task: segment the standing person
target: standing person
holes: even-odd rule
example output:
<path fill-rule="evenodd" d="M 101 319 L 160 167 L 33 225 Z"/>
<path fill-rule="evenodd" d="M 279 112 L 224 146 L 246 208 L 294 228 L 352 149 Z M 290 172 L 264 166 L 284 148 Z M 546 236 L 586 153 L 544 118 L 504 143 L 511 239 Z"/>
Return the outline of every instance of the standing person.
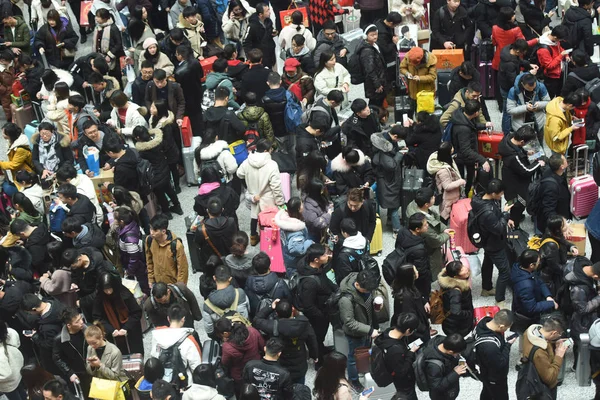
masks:
<path fill-rule="evenodd" d="M 272 68 L 275 64 L 276 60 L 275 53 L 275 49 L 276 45 L 273 39 L 278 33 L 274 26 L 270 17 L 271 13 L 271 9 L 269 5 L 264 3 L 258 3 L 256 6 L 256 12 L 249 17 L 249 27 L 243 43 L 243 48 L 247 55 L 250 50 L 257 48 L 263 52 L 262 63 L 265 67 Z"/>
<path fill-rule="evenodd" d="M 351 188 L 359 188 L 363 189 L 370 188 L 376 180 L 376 176 L 368 159 L 362 151 L 349 146 L 346 146 L 331 162 L 331 169 L 335 183 L 335 188 L 338 195 L 347 195 Z M 368 140 L 364 141 L 370 145 Z M 365 197 L 369 197 L 367 193 Z"/>
<path fill-rule="evenodd" d="M 137 170 L 138 157 L 134 150 L 128 146 L 127 146 L 118 138 L 114 137 L 108 139 L 105 145 L 103 145 L 103 149 L 113 161 L 113 167 L 114 185 L 120 186 L 126 190 L 138 192 L 139 190 L 139 180 Z M 106 182 L 104 186 L 108 186 L 108 182 Z"/>
<path fill-rule="evenodd" d="M 317 178 L 313 178 L 308 184 L 305 190 L 306 194 L 304 201 L 304 207 L 303 214 L 309 234 L 309 238 L 315 242 L 320 243 L 321 239 L 325 236 L 327 228 L 329 227 L 333 211 L 333 207 L 328 198 L 325 184 Z"/>
<path fill-rule="evenodd" d="M 450 75 L 449 92 L 450 96 L 454 97 L 457 92 L 461 89 L 467 87 L 470 82 L 480 82 L 480 74 L 478 70 L 475 66 L 471 61 L 464 61 L 460 66 L 456 67 L 452 70 Z"/>
<path fill-rule="evenodd" d="M 0 320 L 0 345 L 2 345 L 4 351 L 0 352 L 0 392 L 4 394 L 8 400 L 27 400 L 27 394 L 24 388 L 20 371 L 24 364 L 24 357 L 19 349 L 20 343 L 19 334 L 13 329 L 8 327 L 5 322 Z"/>
<path fill-rule="evenodd" d="M 339 237 L 341 234 L 341 221 L 345 218 L 350 218 L 354 220 L 357 228 L 369 242 L 371 241 L 375 230 L 376 222 L 375 202 L 364 198 L 364 190 L 359 188 L 353 188 L 348 191 L 347 201 L 336 208 L 331 217 L 331 222 L 329 226 L 333 234 Z"/>
<path fill-rule="evenodd" d="M 527 40 L 541 36 L 544 30 L 550 23 L 552 18 L 557 12 L 553 9 L 548 13 L 545 12 L 547 0 L 535 0 L 531 2 L 528 0 L 519 0 L 518 5 L 522 15 L 523 15 L 524 24 L 520 24 L 523 33 Z"/>
<path fill-rule="evenodd" d="M 237 231 L 231 239 L 232 243 L 229 255 L 223 257 L 223 263 L 229 267 L 237 287 L 245 288 L 247 280 L 253 270 L 252 262 L 253 260 L 254 252 L 248 251 L 249 238 L 245 231 Z"/>
<path fill-rule="evenodd" d="M 548 160 L 548 165 L 550 168 L 543 172 L 542 179 L 539 186 L 538 195 L 535 199 L 530 198 L 527 202 L 536 202 L 538 205 L 535 215 L 536 227 L 541 233 L 546 231 L 547 222 L 552 215 L 559 215 L 567 219 L 571 219 L 570 200 L 570 192 L 566 180 L 563 176 L 566 172 L 568 167 L 566 156 L 554 153 Z"/>
<path fill-rule="evenodd" d="M 267 81 L 271 68 L 263 62 L 264 52 L 259 48 L 253 48 L 246 52 L 248 64 L 247 70 L 243 74 L 241 81 L 241 86 L 238 95 L 241 98 L 246 98 L 251 93 L 255 93 L 258 105 L 262 105 L 261 101 L 269 87 Z"/>
<path fill-rule="evenodd" d="M 458 333 L 462 336 L 466 336 L 472 331 L 473 325 L 473 305 L 472 294 L 470 284 L 470 269 L 459 261 L 450 261 L 439 274 L 438 278 L 443 295 L 444 312 L 446 316 L 441 327 L 446 335 L 454 333 Z"/>
<path fill-rule="evenodd" d="M 179 83 L 183 90 L 184 98 L 186 102 L 185 111 L 185 115 L 189 117 L 191 122 L 192 130 L 194 136 L 202 136 L 203 130 L 202 108 L 197 106 L 202 104 L 202 95 L 203 91 L 201 79 L 205 76 L 202 68 L 193 55 L 190 46 L 180 45 L 176 47 L 176 57 L 178 62 L 174 74 L 176 82 Z"/>
<path fill-rule="evenodd" d="M 12 112 L 10 108 L 11 100 L 10 95 L 15 77 L 15 69 L 11 65 L 14 59 L 14 54 L 8 50 L 0 51 L 0 88 L 3 93 L 0 97 L 0 102 L 6 116 L 6 121 L 12 121 Z"/>
<path fill-rule="evenodd" d="M 286 203 L 287 209 L 280 210 L 275 216 L 274 222 L 280 229 L 280 233 L 285 267 L 287 276 L 290 277 L 296 272 L 296 265 L 298 260 L 303 256 L 310 245 L 315 243 L 308 238 L 308 233 L 302 212 L 303 212 L 303 203 L 299 197 L 293 197 Z"/>
<path fill-rule="evenodd" d="M 95 18 L 96 22 L 92 42 L 92 51 L 100 54 L 104 56 L 109 67 L 109 74 L 120 81 L 122 77 L 120 61 L 121 57 L 125 56 L 121 34 L 120 30 L 115 24 L 109 11 L 105 8 L 97 10 Z"/>
<path fill-rule="evenodd" d="M 198 247 L 200 264 L 204 265 L 211 256 L 215 255 L 221 258 L 229 254 L 232 243 L 233 236 L 238 230 L 237 224 L 234 218 L 222 215 L 224 208 L 220 198 L 215 196 L 209 199 L 207 209 L 207 215 L 197 228 L 195 239 L 195 243 Z"/>
<path fill-rule="evenodd" d="M 395 34 L 395 30 L 402 22 L 402 16 L 397 11 L 392 11 L 384 19 L 378 20 L 375 24 L 378 31 L 378 35 L 377 44 L 384 59 L 386 64 L 386 80 L 392 83 L 395 79 L 397 58 L 398 56 L 398 44 L 400 41 L 400 37 Z"/>
<path fill-rule="evenodd" d="M 243 374 L 243 378 L 246 383 L 251 383 L 256 386 L 262 399 L 292 399 L 294 396 L 294 389 L 292 379 L 289 371 L 281 366 L 279 359 L 284 349 L 284 345 L 280 338 L 270 338 L 266 343 L 264 349 L 265 356 L 259 360 L 250 360 L 244 367 Z M 269 376 L 268 380 L 263 379 L 264 376 Z"/>
<path fill-rule="evenodd" d="M 439 120 L 440 124 L 443 129 L 447 126 L 451 119 L 455 110 L 464 108 L 466 101 L 471 100 L 479 101 L 481 97 L 482 87 L 479 81 L 471 81 L 457 92 L 442 115 Z M 486 122 L 483 112 L 480 112 L 476 121 L 480 124 L 485 124 Z"/>
<path fill-rule="evenodd" d="M 329 49 L 325 49 L 320 52 L 320 56 L 316 63 L 317 66 L 314 77 L 314 84 L 317 95 L 327 96 L 329 100 L 329 95 L 333 90 L 340 91 L 346 100 L 350 89 L 351 77 L 348 71 L 344 65 L 338 61 L 335 53 Z"/>
<path fill-rule="evenodd" d="M 400 73 L 408 78 L 408 94 L 412 100 L 416 100 L 417 93 L 421 91 L 427 91 L 436 92 L 435 80 L 437 79 L 437 70 L 436 68 L 437 58 L 434 54 L 419 47 L 412 47 L 406 54 L 400 65 Z"/>
<path fill-rule="evenodd" d="M 114 344 L 106 341 L 106 333 L 101 323 L 97 322 L 86 329 L 85 334 L 85 338 L 88 344 L 86 356 L 87 363 L 86 368 L 88 374 L 96 378 L 121 381 L 126 380 L 127 376 L 123 367 L 122 351 Z"/>
<path fill-rule="evenodd" d="M 576 89 L 583 88 L 587 83 L 595 78 L 600 78 L 600 70 L 597 63 L 592 62 L 587 53 L 581 50 L 575 50 L 570 54 L 574 67 L 569 72 L 562 88 L 560 96 L 564 98 L 570 93 L 574 92 Z"/>
<path fill-rule="evenodd" d="M 291 299 L 291 294 L 288 286 L 285 281 L 276 274 L 270 270 L 271 260 L 269 256 L 264 252 L 260 252 L 252 258 L 251 266 L 252 270 L 245 283 L 244 289 L 249 301 L 250 316 L 255 316 L 259 306 L 261 299 L 269 299 L 273 300 L 280 299 Z"/>
<path fill-rule="evenodd" d="M 592 25 L 593 19 L 591 12 L 595 8 L 593 0 L 581 0 L 574 4 L 564 13 L 563 23 L 569 30 L 569 34 L 567 40 L 573 50 L 577 49 L 585 51 L 590 58 L 594 55 L 594 51 L 595 41 L 593 37 L 594 34 Z"/>
<path fill-rule="evenodd" d="M 146 261 L 142 243 L 142 236 L 139 223 L 137 221 L 137 216 L 134 211 L 126 207 L 120 207 L 114 210 L 114 218 L 118 225 L 118 244 L 120 252 L 120 257 L 124 272 L 125 278 L 134 278 L 139 284 L 141 289 L 146 295 L 150 295 L 150 289 L 148 283 L 148 273 L 146 265 Z"/>
<path fill-rule="evenodd" d="M 140 70 L 143 62 L 147 60 L 151 62 L 154 70 L 161 70 L 165 72 L 166 77 L 159 80 L 163 80 L 173 75 L 174 69 L 174 65 L 170 59 L 167 55 L 160 51 L 159 45 L 156 39 L 151 37 L 144 41 L 143 46 L 144 52 L 140 54 L 139 62 L 139 66 Z"/>
<path fill-rule="evenodd" d="M 454 400 L 458 398 L 460 390 L 459 378 L 467 373 L 467 365 L 459 365 L 459 359 L 460 355 L 466 348 L 466 343 L 461 334 L 454 333 L 446 337 L 440 335 L 433 338 L 430 345 L 424 349 L 425 369 L 425 373 L 428 385 L 430 389 L 429 396 L 431 400 Z"/>
<path fill-rule="evenodd" d="M 437 49 L 449 49 L 456 48 L 465 50 L 465 54 L 470 54 L 470 45 L 475 31 L 474 24 L 468 14 L 467 8 L 461 4 L 461 0 L 447 0 L 447 4 L 432 13 L 430 30 L 431 32 L 431 43 L 430 50 Z"/>
<path fill-rule="evenodd" d="M 426 343 L 430 340 L 431 334 L 437 334 L 436 330 L 430 330 L 429 313 L 430 307 L 429 303 L 425 300 L 416 287 L 415 283 L 419 276 L 419 272 L 413 264 L 405 263 L 395 267 L 395 275 L 391 285 L 394 301 L 394 312 L 391 321 L 396 321 L 402 313 L 411 313 L 417 316 L 419 322 L 414 331 L 414 340 L 419 339 Z"/>
<path fill-rule="evenodd" d="M 568 28 L 564 25 L 557 25 L 549 32 L 544 33 L 539 39 L 540 48 L 537 51 L 537 56 L 539 63 L 539 67 L 542 71 L 544 76 L 544 83 L 548 91 L 549 97 L 554 98 L 560 94 L 563 84 L 562 80 L 563 72 L 563 61 L 569 61 L 570 59 L 567 52 L 561 46 L 560 41 L 568 38 Z"/>
<path fill-rule="evenodd" d="M 49 122 L 42 122 L 38 127 L 38 132 L 31 137 L 32 151 L 32 161 L 36 172 L 40 177 L 44 181 L 52 178 L 62 164 L 68 163 L 72 164 L 74 159 L 73 152 L 70 147 L 71 141 L 67 133 L 59 133 L 55 128 L 53 124 Z"/>
<path fill-rule="evenodd" d="M 343 238 L 342 247 L 334 261 L 333 266 L 333 270 L 335 274 L 335 281 L 339 286 L 343 279 L 353 272 L 357 273 L 361 271 L 361 261 L 364 255 L 368 253 L 368 248 L 366 244 L 366 240 L 362 234 L 357 230 L 355 222 L 349 218 L 344 218 L 340 225 L 341 233 Z"/>
<path fill-rule="evenodd" d="M 231 0 L 223 17 L 221 26 L 227 43 L 230 43 L 237 53 L 239 53 L 240 57 L 244 57 L 242 42 L 248 29 L 249 17 L 255 12 L 254 8 L 250 6 L 248 2 L 240 0 L 241 1 Z"/>
<path fill-rule="evenodd" d="M 318 32 L 316 39 L 318 40 L 314 50 L 314 64 L 318 65 L 321 58 L 321 54 L 323 51 L 330 50 L 336 57 L 336 61 L 346 67 L 347 63 L 348 50 L 345 42 L 341 37 L 337 30 L 337 27 L 332 17 L 331 19 L 325 21 L 321 30 L 317 29 L 313 21 L 314 32 Z M 311 21 L 314 19 L 311 15 Z"/>
<path fill-rule="evenodd" d="M 159 214 L 150 220 L 150 233 L 145 242 L 145 246 L 146 262 L 148 270 L 148 279 L 151 286 L 156 282 L 161 282 L 169 284 L 173 284 L 180 282 L 187 284 L 188 278 L 188 262 L 182 242 L 177 236 L 168 229 L 168 219 L 165 215 Z"/>
<path fill-rule="evenodd" d="M 281 30 L 279 36 L 279 44 L 282 49 L 289 50 L 292 46 L 292 37 L 296 35 L 302 35 L 305 39 L 305 44 L 310 52 L 314 49 L 317 42 L 311 31 L 304 26 L 304 15 L 299 11 L 294 11 L 291 16 L 291 23 L 283 28 Z"/>
<path fill-rule="evenodd" d="M 354 100 L 351 105 L 351 109 L 353 113 L 351 117 L 346 120 L 342 125 L 342 132 L 347 136 L 347 145 L 352 147 L 372 159 L 373 155 L 371 140 L 373 134 L 382 130 L 375 112 L 367 103 L 364 99 L 359 98 Z M 338 192 L 339 195 L 344 194 Z"/>
<path fill-rule="evenodd" d="M 295 136 L 287 130 L 285 121 L 286 119 L 286 111 L 288 99 L 288 91 L 281 86 L 281 77 L 276 71 L 271 71 L 267 78 L 267 83 L 269 87 L 262 99 L 263 108 L 268 115 L 274 132 L 274 143 L 281 152 L 290 156 L 296 158 L 295 149 Z"/>
<path fill-rule="evenodd" d="M 171 174 L 171 178 L 176 194 L 181 193 L 180 183 L 179 166 L 182 165 L 182 161 L 180 149 L 182 148 L 180 128 L 180 121 L 182 124 L 185 107 L 182 103 L 181 111 L 177 107 L 177 113 L 181 112 L 180 117 L 176 117 L 174 113 L 169 110 L 170 106 L 167 99 L 157 98 L 150 106 L 150 115 L 149 126 L 153 129 L 160 129 L 163 133 L 163 138 L 165 145 L 165 153 Z M 183 93 L 179 87 L 181 94 L 181 99 L 183 99 Z"/>
<path fill-rule="evenodd" d="M 418 277 L 415 281 L 415 285 L 427 303 L 431 290 L 432 275 L 431 271 L 429 254 L 425 246 L 424 236 L 427 232 L 429 228 L 427 217 L 422 213 L 414 213 L 408 220 L 407 227 L 400 230 L 395 242 L 395 249 L 401 249 L 406 255 L 406 262 L 414 265 L 418 272 Z"/>
<path fill-rule="evenodd" d="M 442 222 L 447 223 L 449 219 L 452 205 L 458 201 L 461 196 L 461 192 L 466 184 L 466 180 L 462 179 L 456 163 L 452 157 L 453 147 L 450 142 L 442 142 L 439 147 L 438 151 L 433 153 L 429 158 L 427 164 L 427 172 L 435 177 L 435 181 L 438 192 L 442 192 L 442 202 L 439 208 Z"/>
<path fill-rule="evenodd" d="M 557 96 L 546 105 L 546 120 L 544 128 L 544 137 L 546 145 L 548 146 L 552 153 L 566 154 L 568 147 L 570 138 L 575 130 L 582 127 L 583 124 L 575 124 L 572 120 L 572 112 L 575 107 L 579 105 L 581 101 L 579 96 L 577 96 L 576 92 L 572 92 L 564 98 Z"/>
<path fill-rule="evenodd" d="M 358 60 L 360 64 L 360 68 L 365 79 L 365 95 L 369 100 L 369 104 L 381 107 L 390 87 L 386 78 L 386 63 L 384 58 L 377 43 L 378 37 L 378 30 L 376 26 L 372 24 L 365 27 L 364 34 L 365 40 L 358 45 L 356 52 L 359 56 Z"/>
<path fill-rule="evenodd" d="M 323 358 L 322 363 L 322 367 L 318 369 L 314 384 L 314 392 L 318 400 L 353 400 L 355 392 L 346 378 L 346 373 L 347 357 L 341 353 L 336 351 L 332 351 Z M 371 394 L 365 396 L 361 394 L 358 400 L 367 400 Z"/>
<path fill-rule="evenodd" d="M 539 142 L 543 143 L 544 131 L 546 116 L 545 109 L 550 100 L 549 96 L 544 83 L 538 82 L 534 74 L 526 72 L 517 76 L 514 86 L 509 90 L 506 98 L 506 113 L 511 122 L 512 131 L 516 131 L 527 123 L 533 122 Z M 503 125 L 503 132 L 507 135 L 510 130 L 508 126 Z"/>
<path fill-rule="evenodd" d="M 204 37 L 204 24 L 201 16 L 196 8 L 192 6 L 189 6 L 184 8 L 178 19 L 177 27 L 183 29 L 185 35 L 189 42 L 194 58 L 200 59 L 203 58 L 203 44 L 207 43 Z"/>
<path fill-rule="evenodd" d="M 154 284 L 150 295 L 144 304 L 144 309 L 154 327 L 169 326 L 168 315 L 168 310 L 172 305 L 177 304 L 185 309 L 185 321 L 183 326 L 190 328 L 194 328 L 194 321 L 200 321 L 202 318 L 201 311 L 197 300 L 193 292 L 184 283 L 168 284 L 160 282 Z"/>
<path fill-rule="evenodd" d="M 47 23 L 42 26 L 36 33 L 34 41 L 34 48 L 38 54 L 42 54 L 46 56 L 48 64 L 61 69 L 67 69 L 73 63 L 78 39 L 77 35 L 66 17 L 61 17 L 57 10 L 49 10 L 47 18 Z"/>
<path fill-rule="evenodd" d="M 539 270 L 540 270 L 539 277 L 547 285 L 552 297 L 556 298 L 559 291 L 564 283 L 565 273 L 562 271 L 566 268 L 568 254 L 578 254 L 577 247 L 566 240 L 566 236 L 569 230 L 569 224 L 565 218 L 559 215 L 552 215 L 548 220 L 546 224 L 546 230 L 542 235 L 539 249 L 541 260 Z"/>
<path fill-rule="evenodd" d="M 440 121 L 436 116 L 425 111 L 417 112 L 414 123 L 409 122 L 411 128 L 405 142 L 418 169 L 426 169 L 427 161 L 432 153 L 438 149 L 442 136 L 442 132 L 440 129 Z M 406 163 L 410 164 L 407 159 Z"/>

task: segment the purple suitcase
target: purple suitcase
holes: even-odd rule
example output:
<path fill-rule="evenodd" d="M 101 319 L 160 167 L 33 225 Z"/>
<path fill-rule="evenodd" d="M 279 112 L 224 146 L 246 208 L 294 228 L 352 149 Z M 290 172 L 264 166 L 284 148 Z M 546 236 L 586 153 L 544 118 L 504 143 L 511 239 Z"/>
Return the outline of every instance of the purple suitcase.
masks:
<path fill-rule="evenodd" d="M 496 75 L 494 73 L 491 62 L 480 62 L 479 65 L 480 78 L 480 82 L 482 87 L 482 97 L 485 99 L 490 99 L 495 97 L 495 88 L 496 84 L 495 79 Z"/>
<path fill-rule="evenodd" d="M 570 206 L 572 214 L 577 218 L 587 217 L 598 200 L 598 186 L 589 172 L 588 145 L 583 145 L 575 148 L 574 152 L 575 160 L 575 177 L 571 179 L 569 183 L 571 194 Z M 581 158 L 581 153 L 583 153 L 584 167 L 582 176 L 580 175 L 579 164 Z"/>

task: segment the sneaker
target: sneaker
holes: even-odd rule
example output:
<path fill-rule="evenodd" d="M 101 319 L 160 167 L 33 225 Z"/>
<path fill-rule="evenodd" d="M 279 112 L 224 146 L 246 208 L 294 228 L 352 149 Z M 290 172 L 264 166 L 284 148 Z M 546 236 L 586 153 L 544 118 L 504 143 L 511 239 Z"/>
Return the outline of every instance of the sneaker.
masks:
<path fill-rule="evenodd" d="M 86 43 L 87 41 L 87 35 L 81 35 L 80 42 L 82 44 Z"/>
<path fill-rule="evenodd" d="M 184 214 L 184 213 L 180 205 L 176 205 L 178 206 L 173 206 L 169 208 L 170 211 L 180 216 Z"/>
<path fill-rule="evenodd" d="M 181 186 L 180 188 L 179 186 L 175 188 L 175 190 L 176 194 L 180 194 L 182 190 L 181 191 Z"/>
<path fill-rule="evenodd" d="M 397 230 L 393 230 L 393 238 L 396 239 L 397 239 L 397 238 L 399 231 Z"/>
<path fill-rule="evenodd" d="M 357 380 L 355 382 L 354 380 L 350 382 L 353 389 L 358 393 L 362 393 L 365 389 L 363 385 Z"/>
<path fill-rule="evenodd" d="M 501 302 L 496 302 L 495 305 L 501 309 L 506 309 L 507 307 L 506 302 L 504 301 L 499 301 Z"/>
<path fill-rule="evenodd" d="M 260 241 L 260 236 L 258 235 L 251 235 L 250 240 L 251 247 L 252 246 L 256 246 Z"/>
<path fill-rule="evenodd" d="M 490 297 L 495 296 L 496 290 L 493 288 L 489 290 L 482 289 L 481 294 L 482 297 Z"/>

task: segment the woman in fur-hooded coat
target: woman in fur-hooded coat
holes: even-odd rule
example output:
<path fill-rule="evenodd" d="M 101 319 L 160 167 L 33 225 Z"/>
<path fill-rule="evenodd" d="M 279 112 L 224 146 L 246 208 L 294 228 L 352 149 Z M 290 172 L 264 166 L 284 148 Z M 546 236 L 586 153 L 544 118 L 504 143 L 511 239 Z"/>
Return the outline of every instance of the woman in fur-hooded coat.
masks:
<path fill-rule="evenodd" d="M 376 180 L 376 175 L 369 162 L 366 158 L 364 154 L 361 150 L 346 147 L 343 151 L 334 158 L 331 163 L 331 168 L 334 174 L 333 180 L 336 182 L 336 190 L 339 195 L 346 195 L 349 189 L 361 187 L 367 183 L 370 187 Z M 348 162 L 346 158 L 351 158 L 353 152 L 358 152 L 358 161 L 353 163 Z"/>
<path fill-rule="evenodd" d="M 448 268 L 453 269 L 452 263 L 448 263 L 450 264 L 440 272 L 438 276 L 438 280 L 443 294 L 443 302 L 444 312 L 447 316 L 442 325 L 443 332 L 447 336 L 453 333 L 458 333 L 465 336 L 473 330 L 473 304 L 469 276 L 465 278 L 459 274 L 453 277 L 449 276 Z"/>
<path fill-rule="evenodd" d="M 453 160 L 451 165 L 438 159 L 438 152 L 434 152 L 429 158 L 427 164 L 427 170 L 429 174 L 435 176 L 436 185 L 438 189 L 443 195 L 442 202 L 439 208 L 441 217 L 446 221 L 450 216 L 451 209 L 453 204 L 460 200 L 461 194 L 461 188 L 466 184 L 466 180 L 462 179 L 456 164 Z"/>

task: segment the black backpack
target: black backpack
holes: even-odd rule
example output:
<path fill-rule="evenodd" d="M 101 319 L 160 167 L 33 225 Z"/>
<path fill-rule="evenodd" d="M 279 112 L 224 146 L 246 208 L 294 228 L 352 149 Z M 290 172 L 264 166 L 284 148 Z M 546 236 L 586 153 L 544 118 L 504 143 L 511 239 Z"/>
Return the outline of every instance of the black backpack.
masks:
<path fill-rule="evenodd" d="M 302 276 L 295 272 L 290 279 L 288 285 L 290 289 L 292 297 L 292 302 L 295 308 L 300 311 L 303 311 L 304 307 L 300 295 L 302 291 L 300 287 L 301 285 L 301 281 L 308 278 L 314 279 L 320 286 L 319 278 L 314 275 Z"/>
<path fill-rule="evenodd" d="M 180 352 L 179 347 L 190 335 L 186 335 L 169 347 L 164 349 L 161 348 L 159 354 L 158 358 L 164 368 L 165 372 L 164 378 L 166 381 L 174 384 L 179 382 L 179 374 L 182 373 L 187 376 L 187 367 Z"/>
<path fill-rule="evenodd" d="M 541 68 L 541 65 L 539 61 L 538 54 L 538 50 L 543 48 L 549 50 L 550 52 L 550 48 L 548 45 L 540 44 L 538 43 L 531 47 L 530 47 L 528 55 L 527 60 L 530 64 L 534 64 L 540 66 L 536 75 L 536 77 L 543 77 L 543 68 Z"/>
<path fill-rule="evenodd" d="M 526 357 L 518 373 L 518 376 L 516 384 L 516 394 L 518 399 L 525 399 L 548 400 L 554 399 L 553 398 L 551 390 L 541 380 L 533 362 L 534 354 L 540 348 L 537 346 L 533 346 L 528 357 Z"/>
<path fill-rule="evenodd" d="M 361 64 L 360 57 L 360 52 L 366 47 L 359 47 L 351 56 L 348 63 L 348 71 L 351 76 L 351 84 L 360 84 L 365 82 L 365 78 Z"/>
<path fill-rule="evenodd" d="M 393 383 L 395 371 L 390 372 L 387 368 L 385 361 L 385 357 L 387 353 L 388 349 L 375 345 L 371 350 L 370 363 L 370 370 L 371 376 L 379 388 L 380 387 L 385 387 Z"/>
<path fill-rule="evenodd" d="M 484 237 L 483 232 L 480 225 L 478 220 L 481 215 L 489 210 L 486 206 L 483 209 L 476 213 L 471 209 L 468 214 L 467 230 L 469 239 L 474 246 L 478 248 L 484 248 L 487 242 L 487 238 Z M 474 237 L 477 233 L 479 235 L 479 239 L 477 242 Z"/>
<path fill-rule="evenodd" d="M 541 204 L 540 191 L 540 187 L 542 182 L 546 182 L 553 181 L 553 178 L 547 177 L 542 179 L 533 177 L 535 178 L 530 183 L 528 187 L 528 199 L 526 207 L 526 210 L 529 215 L 537 215 L 539 208 Z"/>
<path fill-rule="evenodd" d="M 391 286 L 395 278 L 396 274 L 396 268 L 403 264 L 407 259 L 408 253 L 405 249 L 401 248 L 395 248 L 392 252 L 387 255 L 382 264 L 382 270 L 384 279 L 387 284 Z"/>
<path fill-rule="evenodd" d="M 281 279 L 278 279 L 271 291 L 262 295 L 256 295 L 259 301 L 258 302 L 254 315 L 258 314 L 262 309 L 267 308 L 271 308 L 274 300 L 275 293 L 281 282 Z"/>
<path fill-rule="evenodd" d="M 415 379 L 418 389 L 422 392 L 428 392 L 430 388 L 428 384 L 427 377 L 425 369 L 426 367 L 426 363 L 432 363 L 440 367 L 440 368 L 444 368 L 444 365 L 442 361 L 435 359 L 425 359 L 425 353 L 424 348 L 421 348 L 417 353 L 416 359 L 413 363 L 413 370 L 415 375 Z M 426 346 L 433 342 L 430 340 Z"/>
<path fill-rule="evenodd" d="M 152 165 L 148 160 L 138 156 L 136 167 L 137 174 L 139 182 L 140 194 L 145 195 L 150 194 L 155 184 L 156 174 Z"/>
<path fill-rule="evenodd" d="M 372 257 L 366 249 L 365 249 L 362 255 L 357 255 L 357 258 L 359 267 L 359 271 L 368 270 L 372 270 L 376 271 L 379 276 L 380 274 L 379 265 L 377 261 Z M 340 253 L 345 253 L 354 256 L 354 249 L 346 248 L 348 247 L 343 247 Z"/>

